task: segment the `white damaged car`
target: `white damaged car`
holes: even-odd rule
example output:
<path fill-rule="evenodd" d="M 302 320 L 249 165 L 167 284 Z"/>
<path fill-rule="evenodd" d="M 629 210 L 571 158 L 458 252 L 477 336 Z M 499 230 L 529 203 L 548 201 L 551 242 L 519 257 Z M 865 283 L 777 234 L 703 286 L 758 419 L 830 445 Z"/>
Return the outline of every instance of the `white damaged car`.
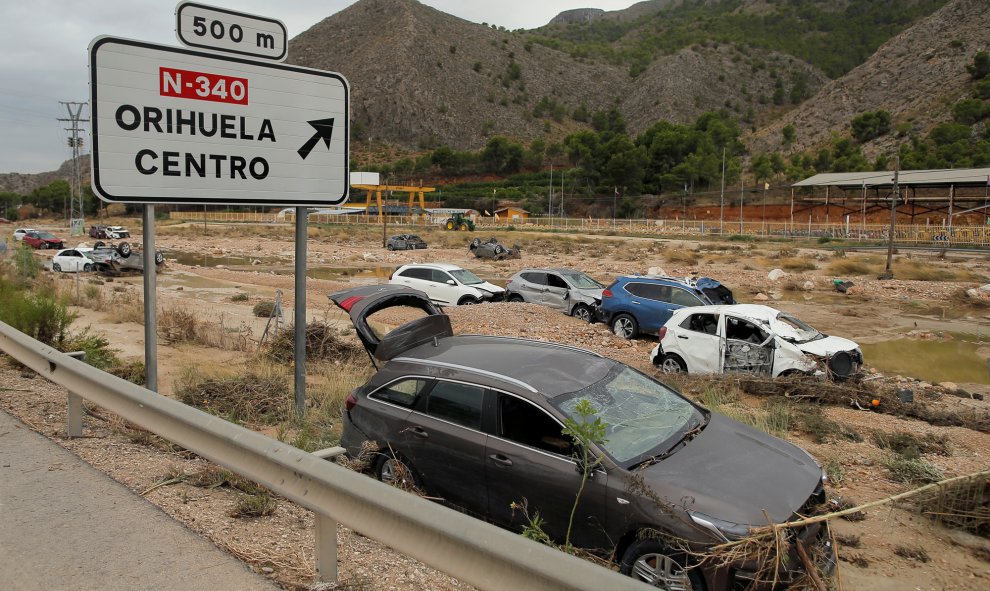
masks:
<path fill-rule="evenodd" d="M 682 308 L 675 311 L 659 332 L 659 343 L 651 352 L 651 361 L 666 373 L 717 374 L 727 372 L 742 372 L 773 376 L 798 373 L 826 375 L 833 378 L 843 379 L 855 374 L 863 364 L 863 354 L 857 343 L 841 337 L 825 335 L 788 313 L 763 305 L 740 304 Z"/>

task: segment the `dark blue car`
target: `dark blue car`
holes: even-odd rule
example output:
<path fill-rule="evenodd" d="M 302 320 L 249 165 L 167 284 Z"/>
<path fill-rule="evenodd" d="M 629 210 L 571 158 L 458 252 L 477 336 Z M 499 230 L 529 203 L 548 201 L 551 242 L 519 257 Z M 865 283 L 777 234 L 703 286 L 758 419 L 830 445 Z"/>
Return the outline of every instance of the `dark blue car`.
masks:
<path fill-rule="evenodd" d="M 620 276 L 603 293 L 601 312 L 614 334 L 630 340 L 642 333 L 656 334 L 670 317 L 674 310 L 684 307 L 735 303 L 732 292 L 713 279 L 701 278 L 696 280 L 646 275 Z"/>

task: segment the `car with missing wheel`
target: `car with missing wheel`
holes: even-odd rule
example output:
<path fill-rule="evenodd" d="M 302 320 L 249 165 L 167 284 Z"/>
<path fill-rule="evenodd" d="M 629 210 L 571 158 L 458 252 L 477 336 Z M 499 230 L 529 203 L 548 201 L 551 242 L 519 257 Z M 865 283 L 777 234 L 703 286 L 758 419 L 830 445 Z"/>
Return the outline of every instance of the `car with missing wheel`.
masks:
<path fill-rule="evenodd" d="M 814 514 L 824 501 L 824 472 L 814 458 L 801 448 L 707 410 L 662 383 L 622 363 L 567 345 L 509 337 L 453 334 L 449 318 L 425 293 L 399 285 L 354 287 L 328 296 L 348 315 L 378 371 L 346 397 L 341 444 L 380 481 L 416 487 L 430 497 L 511 530 L 520 531 L 530 523 L 526 516 L 540 515 L 543 530 L 556 544 L 566 541 L 616 560 L 622 572 L 664 590 L 719 591 L 746 588 L 769 577 L 785 583 L 802 575 L 803 564 L 816 565 L 827 574 L 835 566 L 827 523 L 797 524 L 780 546 L 781 558 L 771 575 L 752 562 L 698 563 L 696 557 L 717 545 L 746 537 L 753 529 Z M 600 443 L 576 440 L 565 434 L 564 423 L 589 421 L 588 406 L 606 429 Z M 418 316 L 384 335 L 377 331 L 372 316 L 401 307 L 416 311 Z M 571 510 L 578 493 L 581 497 L 571 521 Z M 810 559 L 798 558 L 799 546 Z"/>
<path fill-rule="evenodd" d="M 634 339 L 642 333 L 656 334 L 670 317 L 674 310 L 685 307 L 735 303 L 732 292 L 718 281 L 707 277 L 683 279 L 659 275 L 630 275 L 619 277 L 603 291 L 601 312 L 613 333 L 627 339 Z"/>
<path fill-rule="evenodd" d="M 94 262 L 97 271 L 102 274 L 114 276 L 130 271 L 144 272 L 144 257 L 142 252 L 133 250 L 129 242 L 120 242 L 115 245 L 97 241 L 92 249 L 85 255 Z M 164 254 L 160 251 L 155 251 L 154 260 L 156 268 L 161 267 L 165 262 Z"/>
<path fill-rule="evenodd" d="M 452 264 L 442 263 L 421 263 L 401 266 L 390 276 L 389 283 L 411 287 L 427 293 L 433 302 L 442 305 L 470 305 L 503 300 L 505 289 L 480 278 L 472 272 Z"/>
<path fill-rule="evenodd" d="M 428 246 L 425 240 L 414 234 L 402 234 L 389 237 L 386 243 L 386 249 L 391 251 L 394 250 L 407 250 L 426 249 Z"/>
<path fill-rule="evenodd" d="M 717 374 L 731 372 L 740 372 L 775 377 L 792 374 L 817 374 L 840 380 L 853 376 L 863 365 L 863 354 L 857 343 L 842 337 L 821 333 L 795 316 L 765 305 L 740 304 L 735 305 L 684 308 L 675 311 L 659 333 L 659 343 L 651 352 L 651 361 L 666 373 Z"/>
<path fill-rule="evenodd" d="M 573 269 L 554 268 L 552 269 L 524 269 L 512 276 L 506 284 L 506 299 L 511 302 L 524 302 L 544 305 L 588 322 L 595 322 L 599 317 L 603 291 L 605 286 L 581 271 Z"/>
<path fill-rule="evenodd" d="M 64 249 L 64 240 L 49 232 L 41 231 L 31 231 L 24 234 L 22 240 L 24 243 L 36 249 Z"/>

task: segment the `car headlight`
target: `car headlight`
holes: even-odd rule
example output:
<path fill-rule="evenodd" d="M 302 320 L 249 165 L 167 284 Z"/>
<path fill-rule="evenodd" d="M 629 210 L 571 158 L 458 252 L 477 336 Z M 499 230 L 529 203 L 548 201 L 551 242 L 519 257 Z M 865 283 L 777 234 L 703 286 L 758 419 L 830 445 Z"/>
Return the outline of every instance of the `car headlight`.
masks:
<path fill-rule="evenodd" d="M 744 538 L 750 535 L 750 526 L 737 524 L 718 519 L 693 511 L 687 511 L 694 523 L 710 531 L 720 539 L 727 542 L 733 540 Z"/>

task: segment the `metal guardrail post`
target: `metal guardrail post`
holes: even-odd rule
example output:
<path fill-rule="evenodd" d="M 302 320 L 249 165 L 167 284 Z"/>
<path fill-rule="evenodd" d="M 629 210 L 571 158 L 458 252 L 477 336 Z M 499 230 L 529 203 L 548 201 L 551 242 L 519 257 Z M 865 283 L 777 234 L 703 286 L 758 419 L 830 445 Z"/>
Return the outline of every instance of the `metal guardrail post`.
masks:
<path fill-rule="evenodd" d="M 337 566 L 337 523 L 334 519 L 318 513 L 315 516 L 315 552 L 317 576 L 318 580 L 322 582 L 333 583 L 337 582 L 338 573 Z"/>
<path fill-rule="evenodd" d="M 83 436 L 83 425 L 82 423 L 83 415 L 82 397 L 69 390 L 67 405 L 67 436 L 71 438 Z M 67 355 L 84 362 L 86 354 L 85 351 L 68 352 Z"/>

